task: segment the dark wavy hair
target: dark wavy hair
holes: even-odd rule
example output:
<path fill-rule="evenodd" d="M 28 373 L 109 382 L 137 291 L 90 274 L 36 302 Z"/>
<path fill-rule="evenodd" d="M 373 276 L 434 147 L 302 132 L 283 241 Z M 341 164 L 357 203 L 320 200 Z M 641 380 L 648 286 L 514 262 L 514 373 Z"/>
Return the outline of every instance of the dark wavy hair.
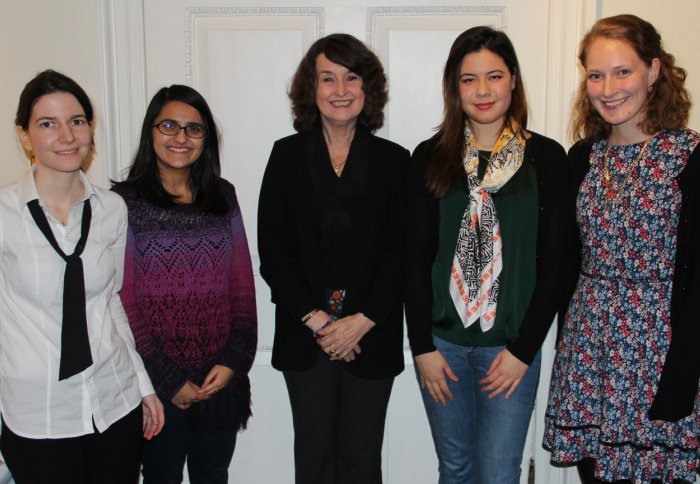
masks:
<path fill-rule="evenodd" d="M 684 86 L 686 75 L 685 70 L 675 65 L 675 57 L 664 50 L 660 35 L 652 24 L 634 15 L 618 15 L 598 20 L 580 42 L 579 57 L 581 65 L 585 70 L 588 51 L 593 41 L 599 38 L 613 39 L 627 43 L 647 66 L 651 66 L 653 58 L 658 58 L 660 62 L 659 75 L 650 92 L 643 110 L 639 126 L 645 134 L 652 134 L 662 129 L 676 129 L 684 126 L 688 123 L 689 112 L 692 105 L 689 93 Z M 612 127 L 602 119 L 591 103 L 587 93 L 587 80 L 585 74 L 579 87 L 575 102 L 571 130 L 573 141 L 584 139 L 590 141 L 608 137 Z"/>
<path fill-rule="evenodd" d="M 374 132 L 383 125 L 384 118 L 383 109 L 388 99 L 387 82 L 383 67 L 377 56 L 363 43 L 349 34 L 335 33 L 317 40 L 309 49 L 301 61 L 294 75 L 288 95 L 292 103 L 293 123 L 296 132 L 309 132 L 320 125 L 320 115 L 316 102 L 317 79 L 316 62 L 319 55 L 323 54 L 331 61 L 345 67 L 362 78 L 362 88 L 365 95 L 364 107 L 358 118 L 358 124 Z"/>
<path fill-rule="evenodd" d="M 26 84 L 20 96 L 14 124 L 22 129 L 27 131 L 33 108 L 39 98 L 45 95 L 60 92 L 64 92 L 73 95 L 77 100 L 83 109 L 89 124 L 92 124 L 94 117 L 94 113 L 92 105 L 88 96 L 84 90 L 72 79 L 59 72 L 49 69 L 39 73 L 31 80 Z"/>
<path fill-rule="evenodd" d="M 461 164 L 464 153 L 464 126 L 468 119 L 463 109 L 459 89 L 461 64 L 466 55 L 486 49 L 502 58 L 515 82 L 515 87 L 512 92 L 511 103 L 504 116 L 504 122 L 508 124 L 515 120 L 522 135 L 526 131 L 528 116 L 528 108 L 518 60 L 513 45 L 505 33 L 486 26 L 478 26 L 467 30 L 458 36 L 452 45 L 445 66 L 443 78 L 443 90 L 444 106 L 443 119 L 436 134 L 436 144 L 427 167 L 426 176 L 428 188 L 435 197 L 443 197 L 450 188 L 455 178 L 460 176 Z"/>
<path fill-rule="evenodd" d="M 173 206 L 177 198 L 166 190 L 162 182 L 153 143 L 153 132 L 155 123 L 165 105 L 174 101 L 180 101 L 196 109 L 201 116 L 206 133 L 201 157 L 192 165 L 189 181 L 193 197 L 193 203 L 206 212 L 221 215 L 226 214 L 229 208 L 220 186 L 221 171 L 219 149 L 219 134 L 211 110 L 202 95 L 193 88 L 183 85 L 173 85 L 160 89 L 151 100 L 144 117 L 139 145 L 126 180 L 116 184 L 135 187 L 140 195 L 150 202 L 163 207 Z"/>

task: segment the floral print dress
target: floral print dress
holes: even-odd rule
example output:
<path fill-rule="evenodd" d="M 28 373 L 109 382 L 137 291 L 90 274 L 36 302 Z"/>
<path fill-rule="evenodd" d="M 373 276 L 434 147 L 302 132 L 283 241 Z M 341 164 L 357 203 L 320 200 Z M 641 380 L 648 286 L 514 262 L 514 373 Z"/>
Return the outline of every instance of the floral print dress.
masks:
<path fill-rule="evenodd" d="M 569 308 L 554 364 L 545 427 L 544 446 L 552 451 L 552 462 L 572 463 L 588 457 L 596 460 L 596 477 L 604 481 L 629 480 L 635 483 L 647 483 L 654 479 L 667 483 L 680 478 L 694 483 L 698 459 L 698 435 L 700 431 L 700 400 L 696 397 L 695 413 L 681 420 L 658 426 L 649 420 L 647 414 L 655 395 L 671 337 L 670 316 L 671 293 L 681 195 L 675 178 L 683 169 L 692 151 L 700 141 L 699 134 L 684 129 L 657 133 L 648 143 L 609 147 L 606 140 L 596 141 L 591 150 L 591 167 L 580 188 L 577 201 L 577 219 L 583 248 L 581 274 Z M 606 156 L 609 178 L 606 182 Z"/>

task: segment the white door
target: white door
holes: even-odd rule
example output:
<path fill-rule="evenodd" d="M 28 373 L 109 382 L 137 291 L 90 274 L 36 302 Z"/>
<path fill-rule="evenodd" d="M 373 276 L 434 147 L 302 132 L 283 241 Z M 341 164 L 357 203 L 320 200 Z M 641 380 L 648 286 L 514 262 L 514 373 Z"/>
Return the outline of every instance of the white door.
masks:
<path fill-rule="evenodd" d="M 268 288 L 257 272 L 256 210 L 260 182 L 273 141 L 293 132 L 286 90 L 297 63 L 314 40 L 332 32 L 347 32 L 367 42 L 380 57 L 389 76 L 390 94 L 385 126 L 378 134 L 412 149 L 422 140 L 430 137 L 440 120 L 442 107 L 440 78 L 449 47 L 456 36 L 469 27 L 485 24 L 507 31 L 518 52 L 530 104 L 531 118 L 530 128 L 564 142 L 569 103 L 576 77 L 575 45 L 594 14 L 594 0 L 508 0 L 475 2 L 411 0 L 326 1 L 148 0 L 100 0 L 103 27 L 109 32 L 105 46 L 107 97 L 114 107 L 107 123 L 111 177 L 120 178 L 133 153 L 147 100 L 161 87 L 175 83 L 191 84 L 206 97 L 223 133 L 223 175 L 237 187 L 255 268 L 259 324 L 259 348 L 251 374 L 254 412 L 247 431 L 240 434 L 231 469 L 231 482 L 242 484 L 293 483 L 293 433 L 288 400 L 282 376 L 270 366 L 273 326 L 273 311 Z M 396 380 L 389 408 L 383 458 L 385 483 L 437 483 L 437 464 L 407 345 L 405 345 L 406 370 Z M 527 482 L 527 470 L 533 458 L 537 483 L 579 482 L 572 473 L 552 468 L 540 444 L 552 353 L 549 339 L 543 355 L 543 370 L 535 415 L 524 459 L 523 482 Z"/>

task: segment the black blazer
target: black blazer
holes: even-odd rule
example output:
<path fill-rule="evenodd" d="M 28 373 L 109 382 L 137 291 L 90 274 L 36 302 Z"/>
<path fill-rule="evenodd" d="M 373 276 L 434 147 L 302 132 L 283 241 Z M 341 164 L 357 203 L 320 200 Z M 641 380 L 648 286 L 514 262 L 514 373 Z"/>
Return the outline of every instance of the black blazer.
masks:
<path fill-rule="evenodd" d="M 272 301 L 276 306 L 272 366 L 279 370 L 307 370 L 313 365 L 320 349 L 309 330 L 301 321 L 302 317 L 315 308 L 326 309 L 321 266 L 323 258 L 321 223 L 324 199 L 318 176 L 320 170 L 332 170 L 330 163 L 319 165 L 317 149 L 321 132 L 296 134 L 279 140 L 274 144 L 263 179 L 259 200 L 258 219 L 258 244 L 261 274 L 271 289 Z M 360 168 L 366 171 L 366 183 L 360 196 L 356 197 L 347 211 L 352 229 L 347 236 L 351 238 L 351 249 L 338 254 L 352 270 L 343 315 L 363 313 L 377 325 L 360 340 L 361 352 L 353 362 L 347 363 L 349 371 L 360 377 L 372 379 L 394 376 L 403 370 L 403 347 L 402 281 L 404 258 L 404 172 L 409 156 L 408 151 L 396 144 L 374 136 L 364 128 L 358 127 L 351 151 L 361 142 L 363 147 L 361 159 L 349 158 L 342 176 L 354 176 Z"/>
<path fill-rule="evenodd" d="M 682 199 L 677 238 L 676 256 L 672 286 L 671 313 L 672 341 L 665 362 L 657 392 L 649 412 L 649 418 L 674 421 L 684 418 L 693 412 L 700 374 L 700 358 L 697 353 L 700 344 L 700 145 L 692 153 L 685 167 L 677 177 Z M 569 203 L 570 220 L 575 224 L 575 203 L 579 189 L 590 167 L 589 159 L 592 143 L 579 142 L 570 149 L 569 154 L 571 173 Z M 572 251 L 569 260 L 567 292 L 570 296 L 574 291 L 581 263 L 581 245 L 577 227 L 572 242 Z"/>

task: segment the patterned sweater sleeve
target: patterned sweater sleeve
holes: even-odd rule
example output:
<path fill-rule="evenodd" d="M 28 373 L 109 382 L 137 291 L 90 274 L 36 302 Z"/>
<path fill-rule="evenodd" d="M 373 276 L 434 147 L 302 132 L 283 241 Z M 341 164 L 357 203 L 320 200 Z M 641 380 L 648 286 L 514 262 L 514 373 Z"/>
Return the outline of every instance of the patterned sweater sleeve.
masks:
<path fill-rule="evenodd" d="M 125 249 L 125 245 L 127 237 L 127 213 L 126 208 L 120 198 L 120 208 L 123 213 L 116 239 L 112 247 L 116 272 L 116 276 L 114 289 L 114 293 L 110 295 L 109 302 L 109 309 L 117 331 L 124 341 L 136 375 L 140 392 L 142 397 L 149 395 L 154 393 L 154 389 L 142 359 L 135 346 L 134 338 L 118 292 L 123 283 L 123 269 Z"/>
<path fill-rule="evenodd" d="M 153 334 L 151 326 L 142 313 L 135 291 L 137 272 L 136 268 L 138 255 L 136 249 L 135 234 L 130 226 L 127 232 L 127 238 L 125 254 L 123 285 L 119 294 L 131 328 L 136 344 L 136 348 L 142 358 L 157 394 L 163 398 L 169 400 L 180 390 L 187 380 L 187 376 L 165 354 L 158 341 Z"/>
<path fill-rule="evenodd" d="M 230 228 L 233 241 L 233 253 L 231 258 L 230 279 L 231 325 L 228 337 L 227 343 L 223 348 L 219 363 L 235 370 L 235 376 L 241 376 L 247 374 L 253 363 L 257 342 L 257 321 L 255 291 L 251 259 L 241 213 L 233 187 L 229 185 L 232 193 L 231 197 Z"/>

